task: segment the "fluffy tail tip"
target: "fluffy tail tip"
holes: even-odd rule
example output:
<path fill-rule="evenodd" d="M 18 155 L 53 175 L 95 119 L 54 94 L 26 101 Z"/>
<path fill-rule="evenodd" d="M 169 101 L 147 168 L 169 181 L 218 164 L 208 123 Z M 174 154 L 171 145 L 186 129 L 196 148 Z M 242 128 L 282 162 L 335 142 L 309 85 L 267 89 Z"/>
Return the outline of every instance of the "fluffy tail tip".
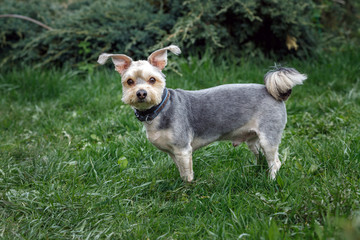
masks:
<path fill-rule="evenodd" d="M 307 75 L 302 74 L 293 68 L 279 67 L 275 66 L 275 69 L 270 71 L 264 75 L 264 79 L 265 85 L 268 92 L 276 99 L 280 101 L 283 101 L 287 100 L 291 93 L 292 89 L 295 85 L 300 85 L 307 79 Z"/>

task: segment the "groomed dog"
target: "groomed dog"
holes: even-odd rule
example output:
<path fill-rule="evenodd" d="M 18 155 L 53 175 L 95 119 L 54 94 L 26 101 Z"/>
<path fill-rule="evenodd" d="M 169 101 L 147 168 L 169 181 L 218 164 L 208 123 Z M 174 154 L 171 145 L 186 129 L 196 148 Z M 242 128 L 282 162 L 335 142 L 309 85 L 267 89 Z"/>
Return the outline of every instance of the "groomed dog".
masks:
<path fill-rule="evenodd" d="M 110 57 L 115 65 L 115 70 L 121 74 L 123 94 L 122 101 L 133 107 L 137 118 L 145 124 L 148 139 L 159 149 L 169 154 L 174 161 L 184 181 L 190 182 L 194 179 L 192 156 L 194 150 L 219 140 L 230 140 L 236 146 L 245 141 L 250 150 L 258 157 L 261 149 L 267 159 L 270 179 L 274 179 L 281 165 L 278 155 L 278 148 L 287 119 L 286 109 L 284 101 L 289 97 L 292 88 L 306 80 L 307 76 L 292 68 L 277 68 L 267 73 L 264 78 L 265 85 L 257 84 L 229 84 L 196 91 L 189 91 L 178 89 L 170 89 L 165 86 L 165 75 L 161 72 L 167 64 L 167 50 L 177 55 L 182 53 L 177 46 L 172 45 L 154 52 L 145 60 L 134 61 L 128 56 L 121 54 L 101 54 L 97 63 L 104 64 Z"/>

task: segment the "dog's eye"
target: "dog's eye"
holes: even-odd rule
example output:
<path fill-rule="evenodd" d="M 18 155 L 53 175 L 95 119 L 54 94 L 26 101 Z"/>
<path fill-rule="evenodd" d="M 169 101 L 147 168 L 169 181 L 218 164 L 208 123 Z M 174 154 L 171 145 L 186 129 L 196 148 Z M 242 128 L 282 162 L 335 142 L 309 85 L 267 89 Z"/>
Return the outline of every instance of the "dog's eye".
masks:
<path fill-rule="evenodd" d="M 157 80 L 153 77 L 152 76 L 149 80 L 150 85 L 151 84 L 154 84 L 156 81 Z"/>
<path fill-rule="evenodd" d="M 133 85 L 134 83 L 135 82 L 131 79 L 128 79 L 127 82 L 128 85 Z"/>

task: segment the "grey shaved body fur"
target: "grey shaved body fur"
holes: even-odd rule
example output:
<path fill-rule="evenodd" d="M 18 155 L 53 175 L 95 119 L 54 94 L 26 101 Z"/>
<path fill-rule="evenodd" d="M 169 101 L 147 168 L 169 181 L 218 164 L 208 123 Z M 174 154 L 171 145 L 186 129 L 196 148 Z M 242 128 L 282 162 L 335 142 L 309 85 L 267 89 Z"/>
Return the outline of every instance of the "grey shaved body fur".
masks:
<path fill-rule="evenodd" d="M 161 112 L 159 129 L 173 128 L 175 144 L 180 145 L 179 147 L 183 147 L 189 143 L 189 136 L 192 136 L 191 140 L 199 138 L 203 140 L 201 145 L 206 145 L 217 140 L 236 140 L 231 137 L 226 137 L 232 132 L 240 128 L 254 119 L 258 119 L 259 130 L 265 132 L 272 144 L 278 144 L 280 140 L 282 131 L 286 123 L 286 111 L 284 102 L 277 101 L 268 93 L 264 85 L 256 84 L 230 84 L 197 91 L 187 91 L 179 89 L 169 89 L 171 93 L 170 101 L 167 107 Z M 247 140 L 246 137 L 243 141 Z"/>

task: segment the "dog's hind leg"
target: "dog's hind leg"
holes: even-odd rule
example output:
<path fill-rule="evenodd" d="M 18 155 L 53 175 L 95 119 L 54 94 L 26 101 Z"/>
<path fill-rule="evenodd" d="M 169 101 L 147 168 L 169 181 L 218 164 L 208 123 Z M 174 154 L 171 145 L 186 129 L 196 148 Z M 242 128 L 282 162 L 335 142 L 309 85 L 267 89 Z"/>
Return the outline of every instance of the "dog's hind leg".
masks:
<path fill-rule="evenodd" d="M 281 163 L 279 159 L 278 153 L 278 149 L 281 141 L 282 134 L 286 124 L 286 113 L 285 104 L 277 102 L 272 102 L 268 104 L 269 105 L 264 104 L 262 114 L 259 120 L 259 127 L 258 132 L 259 142 L 263 153 L 264 153 L 266 160 L 268 164 L 269 172 L 269 176 L 271 179 L 275 179 L 277 173 L 281 167 Z"/>
<path fill-rule="evenodd" d="M 272 143 L 272 145 L 267 139 L 263 138 L 260 138 L 260 144 L 266 158 L 268 164 L 269 170 L 269 176 L 271 179 L 275 179 L 276 175 L 276 174 L 279 170 L 281 166 L 281 163 L 278 156 L 278 146 L 279 144 Z"/>

